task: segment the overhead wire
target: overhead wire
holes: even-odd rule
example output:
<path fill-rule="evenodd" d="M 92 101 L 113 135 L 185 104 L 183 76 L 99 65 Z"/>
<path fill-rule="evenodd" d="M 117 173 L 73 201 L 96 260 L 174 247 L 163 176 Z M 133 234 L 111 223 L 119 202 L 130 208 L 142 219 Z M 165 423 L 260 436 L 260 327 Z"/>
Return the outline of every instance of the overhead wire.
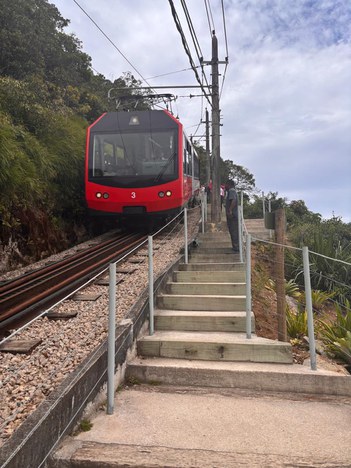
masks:
<path fill-rule="evenodd" d="M 207 16 L 210 32 L 211 37 L 213 32 L 214 31 L 216 30 L 213 18 L 212 11 L 209 0 L 204 0 Z M 211 23 L 212 21 L 212 25 Z"/>
<path fill-rule="evenodd" d="M 186 2 L 185 0 L 181 0 L 181 2 L 185 16 L 193 42 L 196 53 L 199 61 L 201 65 L 202 72 L 202 76 L 205 80 L 208 89 L 210 89 L 210 87 L 204 70 L 203 63 L 203 55 L 193 24 L 189 11 L 187 7 Z"/>
<path fill-rule="evenodd" d="M 188 68 L 187 68 L 175 71 L 162 74 L 147 78 L 147 80 L 149 80 L 157 78 L 166 76 L 183 72 L 192 70 L 192 68 L 190 67 Z M 201 65 L 200 65 L 195 68 L 201 68 Z"/>
<path fill-rule="evenodd" d="M 78 2 L 77 0 L 73 0 L 73 1 L 91 21 L 103 35 L 111 44 L 126 61 L 132 68 L 141 78 L 152 90 L 152 87 L 137 68 L 132 64 L 126 56 L 118 47 L 112 40 L 103 30 L 97 23 L 88 13 Z"/>
<path fill-rule="evenodd" d="M 229 58 L 228 39 L 227 34 L 226 21 L 225 17 L 224 0 L 221 0 L 222 12 L 223 25 L 225 42 L 226 52 L 226 57 L 225 62 L 226 60 L 225 68 L 223 74 L 223 76 L 221 88 L 219 95 L 220 99 L 222 96 L 223 90 L 227 71 Z"/>
<path fill-rule="evenodd" d="M 176 27 L 181 37 L 182 43 L 185 51 L 187 55 L 192 69 L 193 69 L 196 79 L 198 82 L 207 100 L 211 106 L 212 108 L 212 104 L 209 98 L 208 94 L 203 85 L 197 72 L 196 66 L 193 60 L 187 41 L 182 27 L 178 16 L 174 6 L 173 0 L 169 0 L 169 3 L 174 21 L 175 21 Z"/>

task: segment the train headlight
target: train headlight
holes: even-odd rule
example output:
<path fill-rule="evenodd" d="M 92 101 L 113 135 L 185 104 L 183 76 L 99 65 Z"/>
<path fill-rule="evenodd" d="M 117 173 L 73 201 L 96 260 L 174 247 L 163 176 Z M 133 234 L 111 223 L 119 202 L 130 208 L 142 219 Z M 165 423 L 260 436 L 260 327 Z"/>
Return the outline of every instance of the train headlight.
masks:
<path fill-rule="evenodd" d="M 172 195 L 172 192 L 168 190 L 166 193 L 166 196 L 169 197 Z"/>
<path fill-rule="evenodd" d="M 103 195 L 104 200 L 105 199 L 108 199 L 109 198 L 109 194 L 105 192 Z"/>
<path fill-rule="evenodd" d="M 96 198 L 100 199 L 102 197 L 102 193 L 101 192 L 97 192 L 96 194 Z"/>
<path fill-rule="evenodd" d="M 166 195 L 165 194 L 163 191 L 160 191 L 158 194 L 159 197 L 162 198 Z"/>

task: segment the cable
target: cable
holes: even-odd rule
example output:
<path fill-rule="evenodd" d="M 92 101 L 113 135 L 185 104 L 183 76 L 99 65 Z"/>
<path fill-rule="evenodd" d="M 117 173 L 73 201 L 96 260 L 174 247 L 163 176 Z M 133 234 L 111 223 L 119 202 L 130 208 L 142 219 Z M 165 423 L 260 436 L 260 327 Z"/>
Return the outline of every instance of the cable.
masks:
<path fill-rule="evenodd" d="M 111 44 L 127 62 L 133 69 L 142 79 L 143 81 L 147 83 L 150 87 L 152 90 L 152 87 L 148 82 L 138 70 L 128 59 L 112 40 L 109 37 L 96 22 L 83 8 L 77 1 L 78 0 L 73 0 L 73 1 L 83 12 L 91 21 L 98 29 Z"/>
<path fill-rule="evenodd" d="M 201 48 L 191 19 L 185 0 L 181 0 L 182 5 L 183 9 L 188 25 L 191 36 L 192 37 L 195 49 L 198 59 L 201 64 L 203 63 L 203 56 Z M 202 77 L 205 79 L 207 87 L 209 90 L 209 85 L 204 69 L 203 65 L 201 66 L 202 72 Z M 202 110 L 201 113 L 202 115 Z"/>
<path fill-rule="evenodd" d="M 149 80 L 153 79 L 170 75 L 175 74 L 186 71 L 188 71 L 192 70 L 191 66 L 190 68 L 186 68 L 184 69 L 171 72 L 162 74 L 147 78 Z M 200 65 L 195 68 L 201 68 L 201 65 Z"/>
<path fill-rule="evenodd" d="M 199 42 L 189 13 L 185 0 L 181 0 L 181 2 L 183 9 L 189 28 L 190 33 L 192 37 L 196 53 L 197 53 L 200 63 L 203 56 Z"/>
<path fill-rule="evenodd" d="M 212 108 L 212 104 L 206 91 L 202 83 L 198 74 L 189 49 L 184 33 L 177 14 L 173 3 L 173 0 L 169 0 L 169 2 L 173 18 L 175 22 L 178 32 L 180 33 L 184 49 L 189 59 L 190 64 L 195 74 L 195 76 L 206 98 L 211 106 Z"/>
<path fill-rule="evenodd" d="M 209 13 L 206 0 L 204 0 L 205 7 L 207 16 L 208 23 L 210 35 L 212 38 L 212 34 L 213 28 L 211 27 Z"/>
<path fill-rule="evenodd" d="M 228 61 L 229 57 L 228 44 L 227 33 L 226 24 L 225 15 L 224 4 L 224 0 L 221 0 L 222 10 L 223 23 L 224 31 L 225 40 L 226 50 L 226 61 Z"/>
<path fill-rule="evenodd" d="M 216 30 L 214 22 L 211 8 L 209 0 L 204 0 L 207 16 L 208 22 L 209 24 L 210 34 L 212 38 L 212 32 Z M 211 22 L 212 20 L 212 24 L 211 26 Z"/>
<path fill-rule="evenodd" d="M 225 41 L 226 51 L 226 62 L 225 69 L 223 74 L 223 78 L 220 93 L 220 98 L 221 98 L 224 86 L 225 79 L 228 66 L 229 55 L 228 44 L 227 32 L 226 25 L 225 15 L 224 4 L 224 0 L 221 0 L 222 9 L 222 13 L 224 32 Z"/>

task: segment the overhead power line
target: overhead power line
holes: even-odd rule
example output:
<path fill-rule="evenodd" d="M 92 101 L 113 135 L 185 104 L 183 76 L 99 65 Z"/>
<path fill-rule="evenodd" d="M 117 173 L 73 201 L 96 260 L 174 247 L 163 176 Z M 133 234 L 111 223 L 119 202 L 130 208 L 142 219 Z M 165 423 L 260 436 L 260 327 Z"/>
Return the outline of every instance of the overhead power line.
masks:
<path fill-rule="evenodd" d="M 190 68 L 187 68 L 171 72 L 158 75 L 151 77 L 146 78 L 149 80 L 157 78 L 166 76 L 183 72 L 192 70 L 191 66 Z M 200 65 L 195 68 L 199 68 L 202 66 Z"/>
<path fill-rule="evenodd" d="M 223 25 L 224 29 L 224 33 L 226 49 L 226 58 L 228 61 L 229 57 L 228 44 L 227 33 L 226 24 L 225 13 L 224 4 L 224 0 L 221 0 L 222 10 Z"/>
<path fill-rule="evenodd" d="M 223 25 L 224 31 L 225 42 L 226 48 L 226 61 L 225 70 L 224 70 L 222 82 L 220 94 L 220 98 L 221 98 L 224 86 L 228 64 L 229 58 L 228 42 L 227 35 L 226 22 L 225 17 L 224 0 L 221 0 L 222 10 Z"/>
<path fill-rule="evenodd" d="M 194 47 L 199 61 L 202 66 L 202 76 L 205 80 L 207 87 L 208 88 L 209 88 L 209 84 L 203 67 L 203 56 L 199 42 L 189 13 L 185 0 L 181 0 L 182 5 L 183 9 L 188 25 L 191 36 L 193 40 Z"/>
<path fill-rule="evenodd" d="M 191 53 L 184 34 L 182 27 L 174 6 L 173 1 L 174 0 L 169 0 L 169 2 L 171 9 L 172 15 L 176 25 L 177 29 L 180 34 L 184 49 L 188 57 L 191 67 L 193 70 L 195 74 L 195 76 L 207 100 L 212 107 L 212 104 L 209 98 L 208 94 L 203 85 L 197 72 L 195 64 L 191 55 Z"/>
<path fill-rule="evenodd" d="M 128 59 L 125 55 L 118 47 L 102 29 L 96 22 L 87 12 L 77 1 L 78 0 L 73 0 L 74 2 L 83 12 L 97 28 L 103 35 L 111 44 L 126 61 L 132 68 L 142 79 L 145 82 L 152 88 L 152 87 L 139 71 Z"/>
<path fill-rule="evenodd" d="M 210 34 L 212 38 L 213 31 L 215 31 L 215 26 L 214 22 L 211 8 L 209 0 L 204 0 L 207 17 L 209 26 Z"/>

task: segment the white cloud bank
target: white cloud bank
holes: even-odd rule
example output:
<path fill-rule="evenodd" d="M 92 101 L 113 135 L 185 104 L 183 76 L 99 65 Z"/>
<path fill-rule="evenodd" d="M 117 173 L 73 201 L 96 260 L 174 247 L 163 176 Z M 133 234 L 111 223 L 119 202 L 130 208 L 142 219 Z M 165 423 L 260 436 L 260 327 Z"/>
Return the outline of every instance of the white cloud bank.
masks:
<path fill-rule="evenodd" d="M 321 213 L 325 217 L 342 216 L 345 222 L 351 220 L 351 2 L 344 0 L 224 0 L 229 48 L 229 66 L 221 102 L 222 124 L 221 156 L 249 169 L 255 175 L 257 186 L 266 192 L 277 191 L 283 198 L 304 200 L 310 210 Z M 166 0 L 98 1 L 80 0 L 80 3 L 146 78 L 190 67 L 177 32 Z M 65 0 L 54 0 L 64 17 L 71 19 L 71 29 L 83 42 L 83 48 L 92 58 L 94 67 L 110 79 L 118 78 L 125 71 L 134 71 L 74 4 Z M 193 0 L 187 3 L 205 60 L 210 60 L 211 40 L 203 0 Z M 203 108 L 198 98 L 190 100 L 181 98 L 175 108 L 191 133 L 199 121 Z M 220 48 L 219 57 L 223 60 L 226 54 L 221 19 L 221 1 L 211 0 L 213 15 Z M 196 84 L 193 73 L 190 71 L 149 81 L 154 84 Z M 179 0 L 174 2 L 180 15 L 181 9 Z M 189 92 L 176 90 L 174 94 L 189 94 Z"/>

